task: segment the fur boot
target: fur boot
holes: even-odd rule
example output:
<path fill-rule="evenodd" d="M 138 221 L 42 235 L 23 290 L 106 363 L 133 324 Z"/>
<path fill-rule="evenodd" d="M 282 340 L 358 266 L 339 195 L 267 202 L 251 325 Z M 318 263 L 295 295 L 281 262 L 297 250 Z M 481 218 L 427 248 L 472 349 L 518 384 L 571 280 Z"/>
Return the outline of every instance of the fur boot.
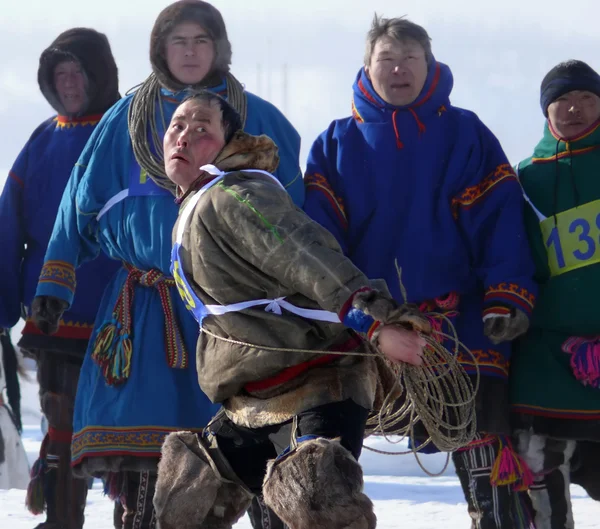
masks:
<path fill-rule="evenodd" d="M 236 479 L 224 458 L 220 457 L 218 448 L 192 432 L 176 432 L 167 436 L 162 448 L 162 455 L 159 465 L 154 504 L 156 515 L 160 529 L 229 529 L 237 522 L 250 506 L 252 494 L 240 483 Z"/>
<path fill-rule="evenodd" d="M 351 454 L 336 440 L 320 439 L 302 442 L 296 449 L 280 459 L 269 463 L 263 487 L 264 500 L 291 529 L 312 529 L 316 528 L 341 529 L 374 529 L 376 525 L 376 518 L 371 500 L 363 493 L 363 476 L 361 467 Z"/>

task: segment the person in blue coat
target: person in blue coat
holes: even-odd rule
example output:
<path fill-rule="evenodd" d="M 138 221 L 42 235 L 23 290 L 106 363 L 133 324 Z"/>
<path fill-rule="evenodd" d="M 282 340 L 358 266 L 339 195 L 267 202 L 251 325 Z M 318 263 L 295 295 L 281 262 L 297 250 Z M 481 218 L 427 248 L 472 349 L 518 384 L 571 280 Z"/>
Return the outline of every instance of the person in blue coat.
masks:
<path fill-rule="evenodd" d="M 305 211 L 335 235 L 347 256 L 371 279 L 384 278 L 396 301 L 404 301 L 400 278 L 410 302 L 416 303 L 426 312 L 442 313 L 452 321 L 460 339 L 473 353 L 474 359 L 461 353 L 459 359 L 468 373 L 482 375 L 476 401 L 479 438 L 452 457 L 465 494 L 474 529 L 511 529 L 528 520 L 520 514 L 526 507 L 526 495 L 513 491 L 510 482 L 520 489 L 527 477 L 503 472 L 517 456 L 510 443 L 508 384 L 511 340 L 526 331 L 535 298 L 534 268 L 524 229 L 523 200 L 518 181 L 497 139 L 473 112 L 453 106 L 449 100 L 454 81 L 450 68 L 434 59 L 430 39 L 425 29 L 403 18 L 385 19 L 376 16 L 368 36 L 364 64 L 353 83 L 352 116 L 334 121 L 313 143 L 307 163 Z M 449 331 L 441 318 L 434 319 L 442 330 Z M 445 345 L 452 350 L 452 339 Z M 396 264 L 402 272 L 399 279 Z"/>
<path fill-rule="evenodd" d="M 107 288 L 99 310 L 94 333 L 83 364 L 75 407 L 72 460 L 76 475 L 103 477 L 107 494 L 123 503 L 123 527 L 150 528 L 155 522 L 152 501 L 160 452 L 164 438 L 171 432 L 181 430 L 200 431 L 218 410 L 200 390 L 193 354 L 199 328 L 180 299 L 170 273 L 171 233 L 178 213 L 175 186 L 165 177 L 161 138 L 179 101 L 202 86 L 222 95 L 242 114 L 246 132 L 269 135 L 277 144 L 281 161 L 276 174 L 298 205 L 302 206 L 304 189 L 298 162 L 300 139 L 295 129 L 273 105 L 246 91 L 230 72 L 231 48 L 223 19 L 216 7 L 199 0 L 181 0 L 170 5 L 160 13 L 151 34 L 150 56 L 153 73 L 134 93 L 122 99 L 103 118 L 78 161 L 65 192 L 45 259 L 42 279 L 50 273 L 69 278 L 81 264 L 94 259 L 103 252 L 122 262 L 122 267 Z M 60 317 L 60 303 L 70 306 L 78 295 L 74 282 L 42 281 L 38 284 L 36 321 L 40 326 L 52 324 Z"/>
<path fill-rule="evenodd" d="M 57 113 L 37 127 L 14 162 L 0 198 L 0 245 L 3 253 L 0 262 L 0 328 L 10 329 L 23 317 L 26 322 L 18 345 L 25 354 L 36 359 L 41 408 L 48 424 L 39 458 L 34 467 L 27 498 L 28 509 L 36 515 L 46 511 L 46 521 L 39 525 L 39 529 L 70 528 L 82 528 L 87 492 L 87 481 L 73 478 L 70 467 L 70 452 L 74 402 L 80 370 L 104 289 L 121 264 L 103 255 L 72 273 L 64 274 L 60 262 L 46 262 L 41 281 L 46 284 L 78 284 L 78 295 L 69 308 L 53 323 L 51 336 L 42 333 L 32 321 L 33 300 L 62 195 L 73 167 L 104 113 L 119 99 L 117 67 L 106 35 L 89 28 L 74 28 L 61 33 L 39 57 L 38 82 L 42 94 Z"/>

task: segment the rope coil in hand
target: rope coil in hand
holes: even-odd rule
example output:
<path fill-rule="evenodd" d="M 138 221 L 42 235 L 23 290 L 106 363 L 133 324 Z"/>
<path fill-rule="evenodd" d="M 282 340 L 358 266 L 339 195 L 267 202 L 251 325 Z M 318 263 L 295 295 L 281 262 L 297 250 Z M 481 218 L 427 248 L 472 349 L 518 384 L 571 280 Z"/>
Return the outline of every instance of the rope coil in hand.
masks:
<path fill-rule="evenodd" d="M 397 375 L 395 385 L 387 394 L 380 410 L 369 418 L 365 437 L 381 435 L 390 443 L 400 442 L 390 440 L 388 436 L 400 436 L 401 440 L 408 437 L 411 441 L 412 450 L 403 452 L 388 452 L 364 446 L 368 450 L 387 455 L 399 455 L 414 453 L 421 468 L 430 476 L 441 475 L 448 465 L 448 459 L 441 472 L 435 474 L 425 469 L 416 453 L 433 442 L 440 451 L 451 452 L 470 444 L 476 436 L 475 398 L 479 382 L 478 369 L 475 386 L 458 360 L 456 355 L 460 348 L 473 357 L 470 352 L 458 339 L 452 323 L 442 314 L 428 312 L 427 316 L 445 319 L 455 336 L 436 331 L 437 339 L 433 336 L 423 335 L 427 343 L 424 353 L 422 366 L 403 364 L 388 365 Z M 285 353 L 333 354 L 343 356 L 371 356 L 370 352 L 341 352 L 262 346 L 217 335 L 202 327 L 201 332 L 218 340 L 241 346 Z M 417 446 L 414 429 L 420 420 L 430 436 Z M 454 340 L 453 351 L 448 350 L 439 342 L 440 337 Z M 404 397 L 403 403 L 398 407 L 399 397 Z"/>

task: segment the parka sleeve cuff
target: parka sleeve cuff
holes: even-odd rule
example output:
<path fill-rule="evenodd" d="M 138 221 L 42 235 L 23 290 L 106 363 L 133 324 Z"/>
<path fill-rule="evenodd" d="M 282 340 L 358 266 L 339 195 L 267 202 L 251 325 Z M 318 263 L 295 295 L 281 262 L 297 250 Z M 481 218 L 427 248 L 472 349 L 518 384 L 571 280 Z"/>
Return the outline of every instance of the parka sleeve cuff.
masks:
<path fill-rule="evenodd" d="M 514 309 L 519 309 L 530 317 L 535 303 L 535 293 L 515 283 L 499 283 L 501 284 L 490 286 L 487 290 L 484 299 L 484 306 L 483 315 L 484 319 L 493 315 L 507 315 Z"/>
<path fill-rule="evenodd" d="M 75 268 L 69 263 L 62 261 L 46 261 L 41 271 L 36 293 L 36 296 L 53 296 L 66 301 L 71 305 L 73 300 L 76 286 L 76 277 Z"/>
<path fill-rule="evenodd" d="M 365 292 L 373 290 L 367 287 L 365 287 L 355 291 L 344 304 L 339 313 L 339 317 L 341 321 L 346 327 L 350 328 L 359 333 L 369 334 L 371 330 L 375 328 L 377 323 L 375 319 L 361 310 L 353 307 L 353 301 L 356 295 L 361 292 Z"/>

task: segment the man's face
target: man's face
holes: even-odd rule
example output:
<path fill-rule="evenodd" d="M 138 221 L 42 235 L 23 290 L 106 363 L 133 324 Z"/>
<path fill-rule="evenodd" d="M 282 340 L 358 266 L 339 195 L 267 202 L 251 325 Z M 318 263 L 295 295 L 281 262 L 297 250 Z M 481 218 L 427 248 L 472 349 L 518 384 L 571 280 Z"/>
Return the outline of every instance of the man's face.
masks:
<path fill-rule="evenodd" d="M 86 84 L 86 80 L 85 75 L 78 62 L 66 61 L 58 63 L 54 70 L 54 86 L 59 100 L 67 115 L 76 115 L 83 111 L 87 103 Z"/>
<path fill-rule="evenodd" d="M 584 131 L 600 118 L 600 97 L 593 93 L 588 91 L 582 91 L 576 90 L 563 95 L 549 105 L 548 110 L 548 117 L 554 129 L 561 138 L 568 139 L 575 137 Z"/>
<path fill-rule="evenodd" d="M 174 114 L 168 129 L 165 135 L 163 144 L 165 157 L 165 167 L 167 176 L 185 192 L 198 177 L 202 166 L 214 162 L 215 158 L 225 145 L 225 135 L 222 122 L 222 114 L 221 110 L 216 102 L 209 103 L 195 100 L 190 100 L 181 105 Z"/>
<path fill-rule="evenodd" d="M 403 106 L 408 105 L 415 101 L 421 92 L 426 81 L 428 68 L 425 51 L 419 43 L 411 39 L 404 41 L 399 41 L 387 36 L 383 36 L 377 40 L 372 53 L 369 65 L 365 68 L 375 90 L 382 99 L 393 106 Z"/>
<path fill-rule="evenodd" d="M 193 85 L 201 82 L 211 70 L 215 58 L 214 43 L 204 28 L 195 22 L 183 22 L 175 27 L 167 37 L 166 42 L 166 60 L 170 73 L 180 82 L 186 85 Z"/>

